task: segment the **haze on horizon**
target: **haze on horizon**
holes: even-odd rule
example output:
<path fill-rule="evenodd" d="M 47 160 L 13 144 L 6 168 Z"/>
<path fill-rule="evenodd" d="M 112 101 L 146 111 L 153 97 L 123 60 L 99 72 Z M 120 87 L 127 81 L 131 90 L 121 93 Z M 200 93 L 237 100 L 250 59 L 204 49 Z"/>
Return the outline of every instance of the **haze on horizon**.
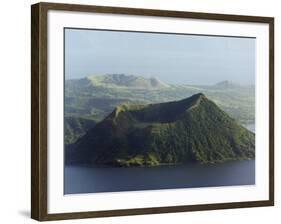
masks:
<path fill-rule="evenodd" d="M 167 83 L 176 84 L 186 84 L 209 85 L 227 80 L 244 85 L 250 85 L 255 84 L 255 46 L 256 42 L 255 38 L 222 37 L 212 36 L 186 35 L 164 34 L 133 32 L 72 29 L 67 28 L 65 31 L 65 79 L 72 79 L 83 78 L 90 75 L 99 74 L 126 74 L 139 75 L 148 78 L 155 77 Z"/>

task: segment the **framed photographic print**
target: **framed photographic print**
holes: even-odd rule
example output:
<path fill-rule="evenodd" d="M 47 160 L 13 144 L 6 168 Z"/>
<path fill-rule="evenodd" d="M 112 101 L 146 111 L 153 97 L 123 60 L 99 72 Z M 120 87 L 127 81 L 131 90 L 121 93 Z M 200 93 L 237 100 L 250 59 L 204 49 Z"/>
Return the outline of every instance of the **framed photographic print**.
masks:
<path fill-rule="evenodd" d="M 274 18 L 266 17 L 231 15 L 145 9 L 47 3 L 32 4 L 32 68 L 32 208 L 31 217 L 39 221 L 50 220 L 130 215 L 265 206 L 272 206 L 274 202 Z"/>

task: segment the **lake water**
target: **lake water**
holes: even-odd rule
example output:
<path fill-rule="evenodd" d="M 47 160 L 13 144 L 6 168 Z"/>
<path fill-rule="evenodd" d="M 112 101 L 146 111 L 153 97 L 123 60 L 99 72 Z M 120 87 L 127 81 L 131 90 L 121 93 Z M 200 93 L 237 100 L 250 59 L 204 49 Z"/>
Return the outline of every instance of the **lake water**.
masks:
<path fill-rule="evenodd" d="M 243 125 L 244 127 L 251 131 L 255 133 L 255 124 L 247 124 Z"/>
<path fill-rule="evenodd" d="M 231 161 L 219 164 L 208 164 L 204 165 L 200 164 L 194 164 L 170 166 L 146 167 L 132 167 L 128 168 L 124 167 L 102 167 L 80 166 L 65 166 L 65 194 L 83 193 L 106 192 L 134 191 L 139 190 L 173 189 L 180 188 L 210 187 L 219 186 L 251 185 L 255 185 L 255 160 L 245 160 L 243 161 Z"/>

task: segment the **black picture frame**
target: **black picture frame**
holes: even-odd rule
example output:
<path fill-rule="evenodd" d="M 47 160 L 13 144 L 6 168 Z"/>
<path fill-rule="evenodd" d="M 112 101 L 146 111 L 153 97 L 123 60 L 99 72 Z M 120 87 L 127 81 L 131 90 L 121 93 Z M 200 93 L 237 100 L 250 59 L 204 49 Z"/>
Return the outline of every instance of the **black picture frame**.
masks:
<path fill-rule="evenodd" d="M 67 219 L 74 219 L 100 217 L 132 215 L 179 212 L 233 208 L 268 206 L 274 206 L 274 18 L 268 17 L 231 15 L 176 11 L 156 10 L 149 9 L 127 8 L 97 6 L 69 4 L 45 3 L 32 4 L 31 25 L 32 30 L 31 35 L 32 40 L 31 53 L 32 64 L 31 65 L 31 107 L 32 127 L 31 132 L 32 136 L 31 181 L 31 218 L 41 221 Z M 269 200 L 226 203 L 222 203 L 195 205 L 177 206 L 130 209 L 99 211 L 93 211 L 69 213 L 52 214 L 48 214 L 47 166 L 48 162 L 47 131 L 48 122 L 47 115 L 48 102 L 47 95 L 48 88 L 47 87 L 47 66 L 48 62 L 47 57 L 47 24 L 48 26 L 47 14 L 49 10 L 59 10 L 77 12 L 93 12 L 113 14 L 148 16 L 154 16 L 170 18 L 189 18 L 209 20 L 217 20 L 242 22 L 263 23 L 269 25 L 269 109 L 268 107 L 270 117 L 269 122 L 269 138 L 270 142 L 269 147 Z"/>

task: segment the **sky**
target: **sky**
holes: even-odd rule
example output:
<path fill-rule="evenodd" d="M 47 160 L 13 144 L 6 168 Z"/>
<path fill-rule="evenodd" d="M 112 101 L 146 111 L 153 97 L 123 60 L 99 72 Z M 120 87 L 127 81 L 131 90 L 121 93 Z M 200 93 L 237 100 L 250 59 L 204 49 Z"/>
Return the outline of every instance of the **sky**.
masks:
<path fill-rule="evenodd" d="M 65 79 L 72 79 L 83 78 L 90 75 L 111 74 L 127 74 L 138 75 L 146 77 L 155 77 L 167 83 L 176 84 L 186 84 L 211 85 L 221 81 L 227 80 L 244 85 L 255 84 L 255 38 L 222 37 L 214 36 L 185 35 L 133 32 L 112 31 L 77 29 L 71 29 L 67 28 L 65 31 Z"/>

